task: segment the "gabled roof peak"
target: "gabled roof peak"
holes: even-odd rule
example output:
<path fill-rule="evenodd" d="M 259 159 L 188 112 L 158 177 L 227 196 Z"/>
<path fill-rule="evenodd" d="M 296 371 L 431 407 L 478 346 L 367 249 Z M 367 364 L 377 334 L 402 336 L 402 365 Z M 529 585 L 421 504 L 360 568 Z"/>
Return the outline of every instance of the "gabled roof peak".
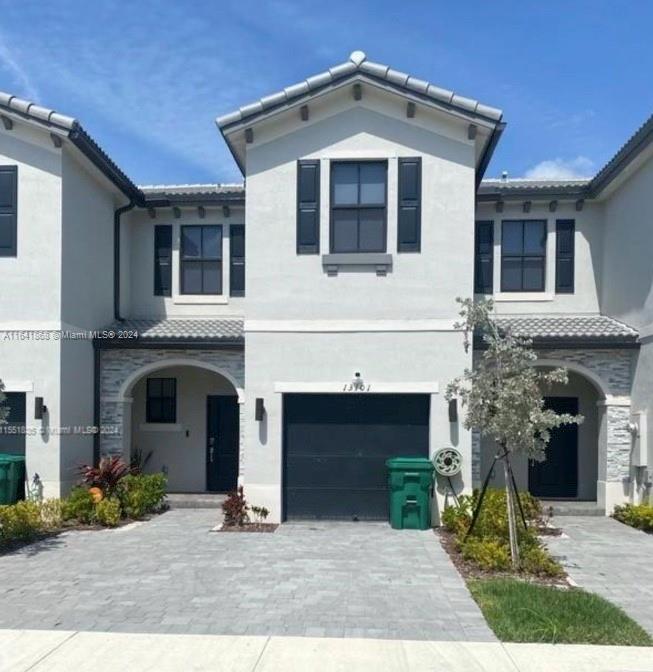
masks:
<path fill-rule="evenodd" d="M 292 104 L 327 87 L 357 75 L 363 75 L 384 85 L 449 109 L 496 124 L 502 119 L 502 110 L 485 105 L 476 100 L 461 96 L 451 91 L 392 68 L 387 65 L 371 62 L 363 51 L 354 50 L 346 61 L 277 92 L 266 96 L 233 112 L 218 117 L 215 122 L 223 132 L 228 127 L 247 121 L 251 121 L 263 114 Z"/>

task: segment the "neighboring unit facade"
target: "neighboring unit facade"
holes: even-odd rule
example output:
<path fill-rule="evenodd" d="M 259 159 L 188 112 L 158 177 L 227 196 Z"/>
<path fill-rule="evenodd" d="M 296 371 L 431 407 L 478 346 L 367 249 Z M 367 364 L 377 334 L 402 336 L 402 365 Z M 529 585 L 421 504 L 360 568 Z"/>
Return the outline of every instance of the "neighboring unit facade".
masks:
<path fill-rule="evenodd" d="M 594 179 L 558 183 L 481 179 L 504 127 L 501 112 L 368 60 L 356 51 L 347 62 L 216 120 L 247 185 L 134 186 L 73 120 L 0 93 L 0 261 L 6 290 L 0 303 L 0 330 L 97 332 L 84 339 L 8 338 L 0 341 L 0 371 L 12 408 L 11 426 L 37 427 L 38 432 L 1 437 L 0 450 L 26 451 L 29 480 L 46 495 L 59 495 L 75 480 L 75 466 L 112 453 L 167 473 L 172 492 L 227 491 L 242 483 L 250 503 L 269 508 L 272 520 L 303 518 L 384 518 L 387 510 L 384 459 L 398 454 L 432 456 L 439 448 L 453 446 L 462 453 L 464 467 L 453 483 L 458 491 L 479 485 L 491 465 L 495 447 L 468 429 L 445 400 L 446 385 L 482 355 L 482 343 L 464 352 L 455 297 L 493 297 L 499 323 L 534 339 L 540 366 L 567 366 L 570 382 L 547 392 L 547 405 L 585 416 L 584 424 L 555 433 L 544 465 L 516 464 L 518 484 L 547 499 L 593 500 L 606 513 L 618 502 L 648 497 L 650 454 L 646 419 L 651 406 L 651 279 L 646 251 L 651 242 L 652 120 L 647 123 Z M 48 406 L 42 419 L 32 420 L 37 397 Z M 436 513 L 447 497 L 448 483 L 439 483 Z M 101 426 L 99 435 L 78 429 Z"/>

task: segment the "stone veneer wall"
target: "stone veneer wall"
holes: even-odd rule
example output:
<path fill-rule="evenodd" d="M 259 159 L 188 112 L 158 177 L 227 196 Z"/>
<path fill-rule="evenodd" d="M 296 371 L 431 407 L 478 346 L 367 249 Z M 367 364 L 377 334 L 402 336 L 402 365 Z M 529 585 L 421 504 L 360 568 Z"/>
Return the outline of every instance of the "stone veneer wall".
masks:
<path fill-rule="evenodd" d="M 623 482 L 630 478 L 630 458 L 632 442 L 628 426 L 630 419 L 630 398 L 632 379 L 634 349 L 605 349 L 545 349 L 537 351 L 540 359 L 561 361 L 580 365 L 589 370 L 602 381 L 608 396 L 604 402 L 605 406 L 607 438 L 606 455 L 606 481 Z M 480 485 L 480 434 L 475 431 L 472 435 L 472 472 L 474 485 Z M 477 350 L 474 354 L 474 362 L 481 355 Z M 597 450 L 601 451 L 601 446 L 597 446 Z"/>
<path fill-rule="evenodd" d="M 131 349 L 116 348 L 101 351 L 100 373 L 101 421 L 102 427 L 116 430 L 101 434 L 100 451 L 102 455 L 122 454 L 126 443 L 123 434 L 125 408 L 131 406 L 119 398 L 120 389 L 126 380 L 137 371 L 150 364 L 160 363 L 161 367 L 172 365 L 171 360 L 187 360 L 191 366 L 193 361 L 197 361 L 199 366 L 207 364 L 220 370 L 231 376 L 241 391 L 244 387 L 244 350 L 208 349 Z M 244 438 L 244 404 L 240 402 L 240 464 L 242 469 Z"/>

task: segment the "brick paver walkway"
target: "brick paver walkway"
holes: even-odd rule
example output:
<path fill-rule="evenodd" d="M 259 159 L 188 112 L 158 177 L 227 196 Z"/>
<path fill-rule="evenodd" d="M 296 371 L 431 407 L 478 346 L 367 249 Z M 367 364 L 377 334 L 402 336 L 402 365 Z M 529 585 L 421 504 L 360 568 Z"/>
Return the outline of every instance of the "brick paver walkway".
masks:
<path fill-rule="evenodd" d="M 397 531 L 382 523 L 326 523 L 282 525 L 275 534 L 209 533 L 218 513 L 214 510 L 173 510 L 139 526 L 96 532 L 71 532 L 0 558 L 0 628 L 18 628 L 185 633 L 367 637 L 409 639 L 493 641 L 494 637 L 433 532 Z"/>
<path fill-rule="evenodd" d="M 559 517 L 554 520 L 556 526 L 561 527 L 567 538 L 550 537 L 547 542 L 552 553 L 560 558 L 571 578 L 582 587 L 602 596 L 623 609 L 653 636 L 653 536 L 626 526 L 610 518 L 598 517 Z"/>

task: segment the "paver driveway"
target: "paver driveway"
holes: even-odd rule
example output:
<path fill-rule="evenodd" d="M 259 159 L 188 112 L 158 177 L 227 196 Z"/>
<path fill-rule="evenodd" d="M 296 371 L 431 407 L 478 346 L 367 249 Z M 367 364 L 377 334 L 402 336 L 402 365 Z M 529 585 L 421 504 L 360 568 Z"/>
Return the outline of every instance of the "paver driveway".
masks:
<path fill-rule="evenodd" d="M 566 535 L 561 538 L 553 537 L 547 538 L 547 544 L 554 555 L 558 556 L 571 578 L 582 587 L 598 594 L 624 609 L 634 619 L 653 636 L 653 536 L 631 528 L 610 518 L 596 517 L 558 517 L 554 522 Z"/>
<path fill-rule="evenodd" d="M 433 532 L 397 531 L 382 523 L 326 523 L 282 525 L 275 534 L 209 533 L 218 512 L 207 510 L 173 510 L 139 526 L 96 532 L 72 532 L 0 558 L 0 628 L 50 628 L 112 631 L 367 637 L 413 639 L 493 641 L 494 637 Z"/>

